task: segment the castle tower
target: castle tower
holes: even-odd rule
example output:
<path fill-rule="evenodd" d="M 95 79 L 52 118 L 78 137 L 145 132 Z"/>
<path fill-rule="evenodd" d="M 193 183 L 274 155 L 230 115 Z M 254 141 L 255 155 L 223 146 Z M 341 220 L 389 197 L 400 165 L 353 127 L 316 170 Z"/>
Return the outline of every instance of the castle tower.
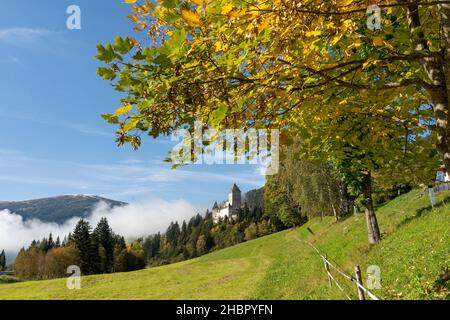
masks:
<path fill-rule="evenodd" d="M 241 206 L 241 191 L 235 183 L 228 194 L 228 202 L 231 207 L 232 212 L 233 211 L 238 210 Z"/>
<path fill-rule="evenodd" d="M 235 183 L 229 192 L 227 201 L 219 204 L 215 202 L 212 208 L 212 217 L 214 222 L 216 223 L 222 218 L 226 217 L 230 218 L 234 218 L 238 211 L 241 207 L 242 200 L 242 196 L 241 191 Z"/>
<path fill-rule="evenodd" d="M 219 219 L 220 213 L 220 209 L 217 203 L 218 202 L 215 202 L 213 207 L 212 210 L 212 216 L 214 221 L 217 221 Z"/>

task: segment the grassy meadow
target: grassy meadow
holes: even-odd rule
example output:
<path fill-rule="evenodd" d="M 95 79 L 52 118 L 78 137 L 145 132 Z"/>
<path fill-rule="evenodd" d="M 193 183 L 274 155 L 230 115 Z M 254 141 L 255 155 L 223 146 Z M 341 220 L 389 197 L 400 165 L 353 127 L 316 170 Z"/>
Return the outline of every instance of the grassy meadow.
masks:
<path fill-rule="evenodd" d="M 369 265 L 378 265 L 381 270 L 381 289 L 372 290 L 375 295 L 382 299 L 449 299 L 449 283 L 445 284 L 440 278 L 450 265 L 450 192 L 438 194 L 438 205 L 431 210 L 427 195 L 415 190 L 377 209 L 377 215 L 384 240 L 377 246 L 368 246 L 364 214 L 358 214 L 336 223 L 332 217 L 316 218 L 299 228 L 285 231 L 244 243 L 188 261 L 134 272 L 87 276 L 82 277 L 81 290 L 67 290 L 66 279 L 12 283 L 0 283 L 0 299 L 199 299 L 346 299 L 345 295 L 335 286 L 329 288 L 323 264 L 319 256 L 304 240 L 311 242 L 334 263 L 348 273 L 352 273 L 356 264 L 361 266 L 364 283 L 366 279 L 365 271 Z M 352 299 L 357 299 L 356 286 L 335 272 L 335 278 Z M 315 234 L 309 233 L 308 228 Z"/>

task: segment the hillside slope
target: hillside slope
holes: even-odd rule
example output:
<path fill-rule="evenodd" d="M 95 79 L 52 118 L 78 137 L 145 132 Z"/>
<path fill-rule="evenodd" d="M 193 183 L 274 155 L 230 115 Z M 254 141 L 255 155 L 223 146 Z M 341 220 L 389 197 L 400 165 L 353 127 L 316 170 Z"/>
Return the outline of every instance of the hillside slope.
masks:
<path fill-rule="evenodd" d="M 382 289 L 372 291 L 381 299 L 442 299 L 449 295 L 449 288 L 439 279 L 450 264 L 449 256 L 450 242 L 450 194 L 439 194 L 439 206 L 431 211 L 427 196 L 414 191 L 392 201 L 378 210 L 379 223 L 384 237 L 382 243 L 372 248 L 368 246 L 363 213 L 337 223 L 330 217 L 312 220 L 300 228 L 282 232 L 212 253 L 199 258 L 175 264 L 128 273 L 90 276 L 82 277 L 82 290 L 71 291 L 66 288 L 66 279 L 27 282 L 0 285 L 0 299 L 245 299 L 345 299 L 344 295 L 336 286 L 329 288 L 322 261 L 315 251 L 302 240 L 307 239 L 346 272 L 351 273 L 356 264 L 361 265 L 364 280 L 367 266 L 376 264 L 381 268 Z M 350 297 L 356 300 L 357 296 L 355 285 L 336 274 L 336 278 Z M 313 236 L 307 230 L 308 226 L 313 232 Z"/>

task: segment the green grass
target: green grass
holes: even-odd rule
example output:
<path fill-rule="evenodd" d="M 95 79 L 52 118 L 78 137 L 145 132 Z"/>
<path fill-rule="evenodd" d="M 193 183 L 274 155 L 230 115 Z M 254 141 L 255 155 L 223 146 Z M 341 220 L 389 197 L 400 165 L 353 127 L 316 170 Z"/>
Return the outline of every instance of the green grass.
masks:
<path fill-rule="evenodd" d="M 0 275 L 0 284 L 10 283 L 14 283 L 19 281 L 18 279 L 12 276 L 4 275 Z"/>
<path fill-rule="evenodd" d="M 0 284 L 0 299 L 247 299 L 345 299 L 343 293 L 335 286 L 329 288 L 322 261 L 315 251 L 302 240 L 308 240 L 344 271 L 352 273 L 356 264 L 361 266 L 364 282 L 366 278 L 365 271 L 370 264 L 380 266 L 383 288 L 372 290 L 374 294 L 383 299 L 441 299 L 449 297 L 449 286 L 439 279 L 450 264 L 450 193 L 443 193 L 438 195 L 439 205 L 434 209 L 430 210 L 427 196 L 414 191 L 394 200 L 376 210 L 383 237 L 383 242 L 376 246 L 368 246 L 364 215 L 359 214 L 337 223 L 330 217 L 312 220 L 300 228 L 282 232 L 212 253 L 199 258 L 175 264 L 133 272 L 82 277 L 82 290 L 67 290 L 66 279 Z M 351 298 L 357 299 L 356 286 L 334 272 L 335 277 Z M 307 231 L 307 227 L 314 231 L 314 236 Z"/>

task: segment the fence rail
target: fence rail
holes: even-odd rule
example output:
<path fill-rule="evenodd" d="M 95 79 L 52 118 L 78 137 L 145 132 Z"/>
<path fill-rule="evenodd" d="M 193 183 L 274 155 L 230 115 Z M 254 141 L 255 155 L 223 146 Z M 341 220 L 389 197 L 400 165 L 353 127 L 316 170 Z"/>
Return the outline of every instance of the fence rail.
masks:
<path fill-rule="evenodd" d="M 434 187 L 433 186 L 433 191 L 436 193 L 447 191 L 450 191 L 450 182 L 445 182 L 447 183 L 442 183 Z"/>
<path fill-rule="evenodd" d="M 346 279 L 356 284 L 358 291 L 358 295 L 360 300 L 365 300 L 364 294 L 366 294 L 373 300 L 380 300 L 375 295 L 362 285 L 361 275 L 359 266 L 355 266 L 355 277 L 346 273 L 340 269 L 331 262 L 329 260 L 327 256 L 322 254 L 316 247 L 309 242 L 305 241 L 304 242 L 313 248 L 322 259 L 324 263 L 325 269 L 328 277 L 330 288 L 333 281 L 340 291 L 345 295 L 347 299 L 351 300 L 350 296 L 345 291 L 342 287 L 333 276 L 330 271 L 330 267 L 337 272 Z"/>

